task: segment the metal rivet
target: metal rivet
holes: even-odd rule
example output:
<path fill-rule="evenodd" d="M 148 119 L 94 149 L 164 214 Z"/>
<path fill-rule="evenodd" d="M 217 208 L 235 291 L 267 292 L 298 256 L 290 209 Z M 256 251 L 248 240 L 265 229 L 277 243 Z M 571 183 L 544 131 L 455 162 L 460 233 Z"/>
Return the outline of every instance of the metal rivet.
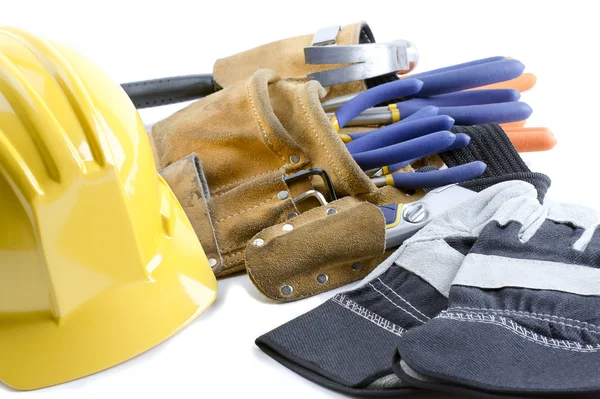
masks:
<path fill-rule="evenodd" d="M 417 202 L 411 204 L 404 209 L 403 214 L 404 218 L 407 222 L 417 224 L 422 222 L 427 219 L 428 215 L 428 211 L 426 205 L 422 203 Z"/>
<path fill-rule="evenodd" d="M 326 214 L 328 215 L 332 215 L 337 213 L 337 210 L 333 208 L 329 208 L 328 210 L 327 208 Z"/>
<path fill-rule="evenodd" d="M 352 264 L 352 270 L 356 271 L 360 271 L 362 268 L 362 264 L 360 262 L 356 262 Z"/>
<path fill-rule="evenodd" d="M 300 156 L 295 154 L 290 156 L 290 161 L 295 164 L 299 162 L 300 160 Z"/>
<path fill-rule="evenodd" d="M 284 200 L 288 198 L 289 194 L 287 191 L 280 191 L 277 195 L 280 200 Z"/>
<path fill-rule="evenodd" d="M 317 276 L 317 282 L 321 284 L 323 284 L 327 283 L 328 279 L 328 275 L 323 273 Z"/>
<path fill-rule="evenodd" d="M 258 247 L 263 246 L 265 243 L 263 239 L 259 238 L 258 238 L 253 241 L 253 245 L 254 245 Z"/>
<path fill-rule="evenodd" d="M 209 258 L 208 261 L 211 268 L 214 267 L 218 264 L 217 260 L 213 258 Z"/>
<path fill-rule="evenodd" d="M 290 224 L 287 224 L 283 225 L 282 229 L 287 232 L 289 232 L 293 230 L 295 228 Z"/>
<path fill-rule="evenodd" d="M 281 288 L 281 293 L 286 296 L 288 296 L 292 294 L 293 290 L 292 286 L 286 285 Z"/>
<path fill-rule="evenodd" d="M 299 215 L 297 212 L 293 211 L 293 212 L 288 213 L 287 218 L 288 220 L 296 217 Z"/>

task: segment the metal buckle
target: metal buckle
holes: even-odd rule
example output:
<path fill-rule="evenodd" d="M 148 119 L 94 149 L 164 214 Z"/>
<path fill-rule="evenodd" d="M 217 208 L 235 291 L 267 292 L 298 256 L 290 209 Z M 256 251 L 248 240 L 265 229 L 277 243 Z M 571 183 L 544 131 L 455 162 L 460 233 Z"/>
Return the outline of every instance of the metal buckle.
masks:
<path fill-rule="evenodd" d="M 309 190 L 292 199 L 292 202 L 296 205 L 310 198 L 315 198 L 319 201 L 321 205 L 327 205 L 328 203 L 323 194 L 318 191 L 314 189 L 313 190 Z"/>
<path fill-rule="evenodd" d="M 313 169 L 302 170 L 294 174 L 287 176 L 284 180 L 287 185 L 289 185 L 301 180 L 309 178 L 312 176 L 320 176 L 322 179 L 327 190 L 328 197 L 330 202 L 337 200 L 337 196 L 335 192 L 333 184 L 328 174 L 324 169 L 318 168 L 311 168 Z M 312 189 L 305 192 L 293 199 L 294 205 L 312 197 L 317 198 L 322 205 L 329 203 L 323 194 L 316 190 Z"/>

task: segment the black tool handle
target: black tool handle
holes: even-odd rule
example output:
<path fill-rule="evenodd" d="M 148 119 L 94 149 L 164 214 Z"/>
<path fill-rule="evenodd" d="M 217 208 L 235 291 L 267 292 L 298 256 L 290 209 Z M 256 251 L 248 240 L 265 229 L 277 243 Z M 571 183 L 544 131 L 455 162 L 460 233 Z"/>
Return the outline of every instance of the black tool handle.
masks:
<path fill-rule="evenodd" d="M 218 86 L 215 83 L 212 75 L 208 74 L 193 75 L 170 77 L 137 82 L 125 83 L 121 85 L 127 94 L 138 109 L 153 107 L 181 102 L 197 99 L 211 94 L 218 90 Z"/>

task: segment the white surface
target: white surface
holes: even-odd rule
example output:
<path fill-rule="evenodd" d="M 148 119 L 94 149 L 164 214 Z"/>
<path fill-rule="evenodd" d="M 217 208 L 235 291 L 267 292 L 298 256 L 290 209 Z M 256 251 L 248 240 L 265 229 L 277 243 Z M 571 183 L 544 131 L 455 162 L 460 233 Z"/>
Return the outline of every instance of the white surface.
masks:
<path fill-rule="evenodd" d="M 294 2 L 224 1 L 107 1 L 5 0 L 0 13 L 0 24 L 17 26 L 68 44 L 94 60 L 119 82 L 192 73 L 210 73 L 215 59 L 279 39 L 314 32 L 321 27 L 367 20 L 379 42 L 402 38 L 414 41 L 421 53 L 420 71 L 493 55 L 508 55 L 523 61 L 528 71 L 537 73 L 538 82 L 534 90 L 522 96 L 535 110 L 527 126 L 548 126 L 555 132 L 560 143 L 552 152 L 525 156 L 533 170 L 547 173 L 553 180 L 550 198 L 598 206 L 598 170 L 600 126 L 597 121 L 600 112 L 597 43 L 600 37 L 595 2 L 456 1 L 298 1 Z M 332 293 L 286 305 L 271 304 L 258 293 L 245 275 L 219 281 L 220 292 L 216 304 L 189 327 L 162 345 L 126 363 L 90 377 L 59 386 L 24 394 L 19 397 L 76 398 L 146 397 L 154 395 L 182 398 L 247 397 L 276 398 L 310 398 L 343 397 L 307 381 L 276 363 L 255 347 L 254 338 L 309 310 L 330 297 Z M 154 122 L 177 110 L 182 105 L 141 112 L 145 123 Z M 0 398 L 16 397 L 16 393 L 0 383 Z"/>

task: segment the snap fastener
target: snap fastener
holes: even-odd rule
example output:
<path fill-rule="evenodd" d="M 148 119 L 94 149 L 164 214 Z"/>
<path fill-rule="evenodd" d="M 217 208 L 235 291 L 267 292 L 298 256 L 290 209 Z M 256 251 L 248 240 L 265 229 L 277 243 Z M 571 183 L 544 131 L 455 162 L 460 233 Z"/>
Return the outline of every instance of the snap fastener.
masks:
<path fill-rule="evenodd" d="M 287 224 L 283 225 L 282 229 L 287 232 L 289 232 L 293 230 L 295 228 L 290 224 Z"/>
<path fill-rule="evenodd" d="M 277 196 L 280 200 L 284 200 L 288 198 L 289 194 L 287 191 L 280 191 L 277 195 Z"/>
<path fill-rule="evenodd" d="M 293 289 L 290 285 L 286 285 L 282 287 L 281 288 L 281 293 L 286 296 L 292 295 Z"/>
<path fill-rule="evenodd" d="M 293 211 L 293 212 L 288 213 L 287 218 L 288 220 L 296 217 L 299 215 L 297 212 Z"/>
<path fill-rule="evenodd" d="M 209 265 L 211 268 L 214 267 L 218 264 L 217 260 L 213 258 L 210 258 L 208 259 Z"/>
<path fill-rule="evenodd" d="M 317 282 L 321 284 L 323 284 L 327 283 L 328 279 L 328 275 L 324 273 L 317 275 Z"/>
<path fill-rule="evenodd" d="M 300 156 L 295 154 L 290 156 L 290 161 L 295 164 L 299 162 L 300 160 Z"/>
<path fill-rule="evenodd" d="M 258 247 L 263 246 L 265 243 L 263 239 L 258 238 L 253 241 L 253 245 L 257 246 Z"/>
<path fill-rule="evenodd" d="M 326 214 L 328 215 L 332 215 L 337 213 L 337 210 L 333 208 L 329 208 L 328 210 L 327 208 Z"/>
<path fill-rule="evenodd" d="M 356 271 L 360 271 L 362 268 L 362 264 L 359 262 L 354 262 L 352 265 L 352 270 Z"/>

